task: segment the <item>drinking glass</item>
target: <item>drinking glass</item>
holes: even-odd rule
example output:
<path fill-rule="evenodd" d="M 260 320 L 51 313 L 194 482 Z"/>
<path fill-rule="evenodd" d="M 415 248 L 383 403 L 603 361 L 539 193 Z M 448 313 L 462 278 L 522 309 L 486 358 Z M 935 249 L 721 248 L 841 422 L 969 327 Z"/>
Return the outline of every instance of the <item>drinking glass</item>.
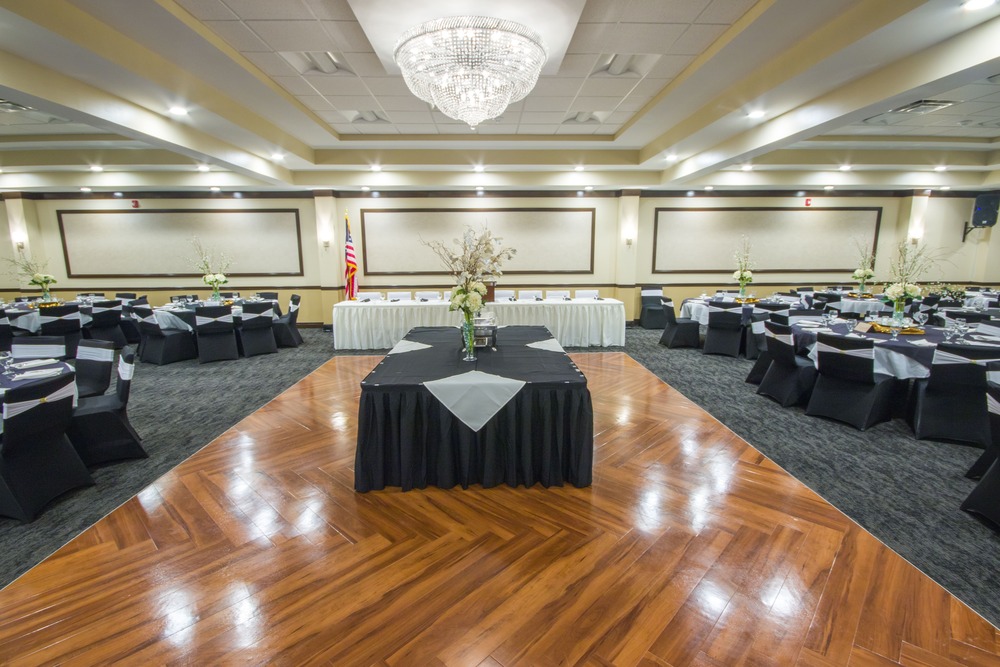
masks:
<path fill-rule="evenodd" d="M 919 325 L 923 326 L 928 320 L 928 313 L 923 311 L 917 311 L 913 313 L 913 318 L 915 322 Z"/>
<path fill-rule="evenodd" d="M 890 325 L 891 340 L 895 341 L 898 340 L 898 336 L 902 328 L 897 324 Z"/>
<path fill-rule="evenodd" d="M 828 310 L 831 320 L 831 322 L 836 320 L 839 316 L 839 311 L 837 310 Z"/>

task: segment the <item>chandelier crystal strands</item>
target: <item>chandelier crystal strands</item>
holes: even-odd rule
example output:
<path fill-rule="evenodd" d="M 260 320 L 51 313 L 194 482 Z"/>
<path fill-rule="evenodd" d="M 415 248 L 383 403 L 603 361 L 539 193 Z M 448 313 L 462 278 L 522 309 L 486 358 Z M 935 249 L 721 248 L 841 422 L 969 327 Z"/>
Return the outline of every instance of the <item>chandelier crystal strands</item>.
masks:
<path fill-rule="evenodd" d="M 407 31 L 398 40 L 393 55 L 410 90 L 419 98 L 432 104 L 448 117 L 468 123 L 473 129 L 483 121 L 500 116 L 509 104 L 523 99 L 534 87 L 547 56 L 547 51 L 539 36 L 528 28 L 516 22 L 486 17 L 450 17 L 426 22 Z"/>

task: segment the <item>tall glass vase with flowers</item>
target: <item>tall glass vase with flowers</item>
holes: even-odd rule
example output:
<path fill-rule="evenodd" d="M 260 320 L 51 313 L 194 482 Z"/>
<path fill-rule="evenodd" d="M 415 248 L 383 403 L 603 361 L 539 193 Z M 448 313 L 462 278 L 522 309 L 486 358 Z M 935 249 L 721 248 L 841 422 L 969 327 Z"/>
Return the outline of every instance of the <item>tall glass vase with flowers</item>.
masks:
<path fill-rule="evenodd" d="M 858 298 L 870 297 L 870 294 L 866 292 L 867 285 L 874 281 L 875 273 L 873 269 L 875 258 L 869 244 L 854 240 L 859 253 L 858 268 L 852 273 L 852 278 L 857 284 L 857 292 Z"/>
<path fill-rule="evenodd" d="M 202 282 L 212 288 L 211 301 L 221 301 L 220 287 L 228 282 L 228 278 L 225 273 L 232 264 L 232 260 L 224 253 L 216 253 L 204 247 L 199 238 L 195 236 L 190 239 L 197 256 L 196 267 L 202 274 Z"/>
<path fill-rule="evenodd" d="M 453 239 L 454 247 L 450 248 L 439 241 L 422 242 L 434 251 L 457 283 L 453 290 L 449 310 L 463 312 L 462 325 L 464 360 L 475 361 L 474 328 L 474 317 L 483 306 L 483 298 L 487 292 L 485 281 L 494 280 L 501 275 L 501 264 L 516 254 L 516 249 L 502 247 L 502 238 L 494 237 L 486 227 L 478 232 L 468 226 L 461 239 Z"/>
<path fill-rule="evenodd" d="M 58 282 L 52 274 L 45 272 L 46 262 L 32 259 L 26 256 L 23 251 L 19 251 L 18 257 L 6 260 L 12 265 L 19 279 L 25 279 L 29 285 L 39 287 L 42 291 L 41 299 L 46 302 L 53 301 L 50 290 L 52 285 Z"/>
<path fill-rule="evenodd" d="M 903 242 L 898 244 L 896 254 L 890 264 L 890 271 L 891 283 L 885 287 L 883 294 L 885 301 L 893 303 L 893 323 L 901 326 L 904 324 L 906 299 L 911 299 L 919 297 L 921 293 L 921 289 L 917 283 L 919 277 L 933 267 L 937 262 L 937 258 L 930 253 L 924 246 Z"/>
<path fill-rule="evenodd" d="M 746 235 L 742 236 L 739 244 L 734 252 L 734 257 L 737 267 L 733 274 L 733 278 L 738 282 L 740 287 L 739 296 L 741 301 L 747 298 L 746 286 L 753 282 L 753 263 L 750 256 L 752 247 L 749 239 Z"/>

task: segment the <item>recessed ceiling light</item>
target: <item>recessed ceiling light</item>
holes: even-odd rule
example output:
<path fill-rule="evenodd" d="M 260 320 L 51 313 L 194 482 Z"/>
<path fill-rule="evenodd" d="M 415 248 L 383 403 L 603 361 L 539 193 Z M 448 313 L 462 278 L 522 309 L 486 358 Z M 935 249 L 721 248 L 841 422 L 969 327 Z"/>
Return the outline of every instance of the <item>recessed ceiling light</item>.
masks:
<path fill-rule="evenodd" d="M 741 170 L 745 172 L 748 172 L 753 170 L 753 165 L 747 164 L 743 165 L 742 164 Z"/>
<path fill-rule="evenodd" d="M 947 170 L 947 166 L 941 165 L 934 167 L 934 171 L 939 172 L 943 172 Z"/>
<path fill-rule="evenodd" d="M 210 186 L 210 191 L 214 192 L 218 192 L 222 190 L 221 189 L 219 186 L 212 186 L 211 188 Z"/>
<path fill-rule="evenodd" d="M 846 165 L 841 165 L 839 168 L 840 171 L 845 172 L 849 171 L 853 168 L 849 165 L 845 164 Z"/>
<path fill-rule="evenodd" d="M 370 166 L 370 168 L 372 172 L 380 172 L 382 169 L 380 165 L 374 164 Z"/>
<path fill-rule="evenodd" d="M 197 166 L 197 171 L 202 172 L 206 172 L 210 171 L 210 166 L 208 165 L 201 164 Z"/>
<path fill-rule="evenodd" d="M 708 185 L 709 186 L 705 186 L 704 189 L 706 191 L 710 191 L 714 190 L 714 186 Z"/>
<path fill-rule="evenodd" d="M 484 196 L 484 191 L 480 189 L 480 190 L 477 191 L 477 196 Z"/>
<path fill-rule="evenodd" d="M 584 196 L 584 191 L 580 190 L 576 193 L 578 197 L 580 197 Z"/>
<path fill-rule="evenodd" d="M 473 171 L 479 173 L 483 172 L 484 170 L 484 166 L 482 165 L 474 165 L 473 167 Z"/>
<path fill-rule="evenodd" d="M 962 5 L 962 9 L 966 11 L 973 11 L 986 8 L 995 4 L 996 0 L 967 0 Z"/>
<path fill-rule="evenodd" d="M 672 162 L 678 160 L 678 155 L 675 153 L 670 153 L 665 156 L 666 161 L 667 160 Z"/>
<path fill-rule="evenodd" d="M 593 190 L 594 189 L 593 186 L 585 186 L 585 191 L 589 192 Z"/>
<path fill-rule="evenodd" d="M 766 111 L 759 109 L 750 111 L 746 114 L 748 118 L 754 119 L 758 119 L 764 117 Z"/>
<path fill-rule="evenodd" d="M 275 161 L 283 161 L 285 157 L 284 153 L 276 152 L 271 155 L 271 159 Z"/>
<path fill-rule="evenodd" d="M 91 165 L 89 168 L 91 172 L 103 172 L 104 170 L 105 169 L 101 166 L 97 165 Z"/>
<path fill-rule="evenodd" d="M 0 169 L 0 173 L 3 173 L 3 171 L 4 170 Z"/>
<path fill-rule="evenodd" d="M 476 189 L 478 191 L 483 191 L 484 189 L 484 187 L 482 186 L 477 186 Z"/>
<path fill-rule="evenodd" d="M 928 194 L 928 195 L 932 193 L 932 189 L 928 189 L 930 188 L 924 190 L 924 194 Z"/>
<path fill-rule="evenodd" d="M 90 192 L 91 192 L 91 188 L 85 186 L 80 188 L 80 191 L 85 193 Z"/>
<path fill-rule="evenodd" d="M 371 193 L 371 196 L 376 198 L 380 197 L 380 193 L 379 191 L 375 191 Z"/>
<path fill-rule="evenodd" d="M 940 190 L 945 191 L 949 190 L 952 188 L 949 186 L 942 186 L 941 188 L 940 186 Z"/>
<path fill-rule="evenodd" d="M 364 192 L 368 192 L 370 191 L 370 187 L 368 186 L 362 186 L 361 189 Z"/>
<path fill-rule="evenodd" d="M 176 116 L 185 116 L 189 114 L 188 109 L 180 106 L 171 106 L 169 109 L 169 113 Z"/>
<path fill-rule="evenodd" d="M 242 192 L 233 192 L 232 195 L 235 198 L 242 198 L 243 196 Z"/>
<path fill-rule="evenodd" d="M 123 197 L 123 193 L 121 192 L 114 192 L 113 195 L 114 197 L 119 198 Z"/>
<path fill-rule="evenodd" d="M 796 194 L 797 197 L 802 197 L 806 195 L 805 191 L 798 191 Z"/>
<path fill-rule="evenodd" d="M 579 172 L 580 172 L 584 171 L 584 167 L 582 165 L 578 165 L 574 167 L 574 171 Z"/>
<path fill-rule="evenodd" d="M 686 196 L 691 197 L 692 197 L 696 194 L 695 193 L 693 190 L 689 190 L 688 192 L 687 190 Z"/>
<path fill-rule="evenodd" d="M 826 185 L 828 186 L 824 186 L 824 190 L 829 191 L 833 190 L 835 186 L 831 185 Z"/>

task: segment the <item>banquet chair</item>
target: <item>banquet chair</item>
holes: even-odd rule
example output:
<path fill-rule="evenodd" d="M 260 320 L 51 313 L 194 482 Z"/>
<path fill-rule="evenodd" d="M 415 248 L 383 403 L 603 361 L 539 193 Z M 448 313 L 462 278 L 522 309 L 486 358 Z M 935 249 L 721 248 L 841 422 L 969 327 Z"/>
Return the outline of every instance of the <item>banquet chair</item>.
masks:
<path fill-rule="evenodd" d="M 816 367 L 810 360 L 796 354 L 791 327 L 773 322 L 766 322 L 767 352 L 771 362 L 758 388 L 757 393 L 772 399 L 784 407 L 808 403 L 817 375 Z"/>
<path fill-rule="evenodd" d="M 79 398 L 103 395 L 110 385 L 115 352 L 114 344 L 110 341 L 92 339 L 81 341 L 78 347 L 74 363 L 76 374 L 76 380 Z"/>
<path fill-rule="evenodd" d="M 258 292 L 254 295 L 259 298 L 267 300 L 278 300 L 278 292 Z"/>
<path fill-rule="evenodd" d="M 238 348 L 231 306 L 200 306 L 195 308 L 195 316 L 196 320 L 195 333 L 199 363 L 204 363 L 223 360 L 234 360 L 239 358 Z"/>
<path fill-rule="evenodd" d="M 965 319 L 967 323 L 977 323 L 990 320 L 990 315 L 987 313 L 982 313 L 973 311 L 951 310 L 939 310 L 937 313 L 937 318 L 944 327 L 951 320 L 961 318 Z"/>
<path fill-rule="evenodd" d="M 240 298 L 240 293 L 237 291 L 227 291 L 223 292 L 220 292 L 220 296 L 224 299 L 236 299 Z"/>
<path fill-rule="evenodd" d="M 389 291 L 386 296 L 387 300 L 392 301 L 406 300 L 407 301 L 412 300 L 412 291 Z"/>
<path fill-rule="evenodd" d="M 451 290 L 447 290 L 443 292 L 442 300 L 450 303 L 452 291 Z"/>
<path fill-rule="evenodd" d="M 768 313 L 781 312 L 787 313 L 790 308 L 790 304 L 786 303 L 771 303 L 759 302 L 754 305 L 754 311 L 758 310 L 767 311 Z"/>
<path fill-rule="evenodd" d="M 664 328 L 666 323 L 664 319 L 662 304 L 663 294 L 663 290 L 661 286 L 643 286 L 640 291 L 641 307 L 638 320 L 641 327 L 645 329 L 660 329 Z"/>
<path fill-rule="evenodd" d="M 111 341 L 117 350 L 123 348 L 128 342 L 120 327 L 123 309 L 121 302 L 116 300 L 95 301 L 92 305 L 92 320 L 82 331 L 85 338 Z"/>
<path fill-rule="evenodd" d="M 686 347 L 698 347 L 700 343 L 700 325 L 696 320 L 688 318 L 677 318 L 673 301 L 668 298 L 662 298 L 661 303 L 665 324 L 659 343 L 669 348 Z"/>
<path fill-rule="evenodd" d="M 130 347 L 125 347 L 119 358 L 115 391 L 110 394 L 80 399 L 79 403 L 73 411 L 67 435 L 79 457 L 87 467 L 124 459 L 147 458 L 148 455 L 141 445 L 141 438 L 129 420 L 127 412 L 131 381 L 134 374 L 134 354 Z"/>
<path fill-rule="evenodd" d="M 978 322 L 976 329 L 976 334 L 1000 337 L 1000 321 L 992 320 Z"/>
<path fill-rule="evenodd" d="M 68 304 L 67 305 L 43 307 L 39 312 L 40 328 L 39 332 L 41 336 L 64 336 L 67 355 L 71 357 L 75 355 L 76 348 L 82 337 L 82 322 L 79 304 Z"/>
<path fill-rule="evenodd" d="M 542 300 L 542 290 L 518 290 L 518 300 L 525 301 L 538 300 Z"/>
<path fill-rule="evenodd" d="M 274 318 L 274 311 L 272 302 L 248 302 L 243 305 L 241 325 L 236 328 L 238 350 L 241 355 L 247 357 L 263 354 L 274 353 L 278 351 L 272 325 Z"/>
<path fill-rule="evenodd" d="M 751 313 L 749 322 L 746 325 L 744 332 L 744 348 L 745 358 L 749 360 L 756 360 L 766 350 L 765 329 L 765 322 L 768 318 L 768 313 Z"/>
<path fill-rule="evenodd" d="M 118 292 L 115 294 L 115 298 L 125 300 L 133 300 L 137 298 L 137 293 L 125 292 Z"/>
<path fill-rule="evenodd" d="M 798 294 L 807 293 L 813 293 L 815 290 L 813 286 L 803 286 L 795 288 L 794 292 Z"/>
<path fill-rule="evenodd" d="M 545 290 L 545 300 L 568 300 L 570 297 L 570 290 Z"/>
<path fill-rule="evenodd" d="M 135 305 L 148 305 L 148 298 L 144 295 L 141 297 L 135 298 L 127 301 L 122 304 L 122 317 L 119 323 L 119 327 L 128 344 L 137 345 L 141 342 L 141 338 L 132 309 Z"/>
<path fill-rule="evenodd" d="M 9 318 L 6 314 L 5 310 L 0 309 L 0 351 L 10 351 L 14 336 L 12 327 Z"/>
<path fill-rule="evenodd" d="M 423 300 L 430 301 L 441 301 L 442 296 L 440 291 L 415 291 L 414 298 L 419 301 Z"/>
<path fill-rule="evenodd" d="M 303 343 L 303 339 L 297 328 L 297 320 L 300 301 L 300 295 L 293 294 L 290 299 L 289 308 L 289 312 L 285 315 L 272 322 L 272 327 L 278 347 L 297 347 Z"/>
<path fill-rule="evenodd" d="M 583 290 L 577 289 L 574 294 L 576 299 L 597 299 L 599 296 L 599 290 L 587 289 Z"/>
<path fill-rule="evenodd" d="M 84 292 L 79 294 L 78 292 L 77 297 L 82 297 L 92 299 L 96 298 L 105 299 L 105 292 Z"/>
<path fill-rule="evenodd" d="M 790 309 L 787 315 L 774 313 L 770 316 L 770 320 L 785 325 L 791 325 L 801 321 L 822 321 L 824 316 L 822 310 L 816 309 Z"/>
<path fill-rule="evenodd" d="M 818 376 L 806 409 L 806 415 L 823 417 L 843 422 L 862 430 L 890 419 L 895 384 L 892 376 L 875 372 L 874 364 L 874 340 L 818 333 L 816 346 Z"/>
<path fill-rule="evenodd" d="M 194 338 L 190 331 L 181 329 L 162 329 L 155 319 L 152 308 L 147 305 L 133 306 L 133 311 L 141 337 L 139 361 L 161 365 L 172 363 L 197 357 L 197 351 Z"/>
<path fill-rule="evenodd" d="M 988 381 L 986 392 L 987 409 L 990 428 L 990 440 L 982 454 L 965 473 L 966 478 L 977 480 L 981 478 L 1000 455 L 1000 384 Z M 1000 363 L 987 363 L 987 374 L 1000 370 Z"/>
<path fill-rule="evenodd" d="M 970 443 L 983 447 L 991 445 L 991 427 L 987 405 L 987 365 L 991 362 L 1000 362 L 1000 348 L 941 342 L 935 349 L 929 376 L 914 380 L 909 413 L 909 421 L 917 439 L 945 440 Z"/>
<path fill-rule="evenodd" d="M 940 298 L 937 304 L 938 309 L 955 308 L 960 308 L 964 305 L 962 303 L 956 300 L 952 299 L 946 299 Z"/>
<path fill-rule="evenodd" d="M 515 300 L 515 291 L 508 289 L 497 289 L 494 293 L 494 298 L 496 302 L 503 301 Z"/>
<path fill-rule="evenodd" d="M 198 301 L 199 297 L 195 294 L 183 294 L 181 295 L 173 295 L 169 297 L 171 303 L 183 302 L 188 301 Z"/>
<path fill-rule="evenodd" d="M 62 336 L 31 336 L 15 338 L 11 346 L 12 357 L 17 361 L 52 358 L 57 359 L 65 359 L 69 357 L 65 340 Z"/>
<path fill-rule="evenodd" d="M 383 296 L 381 292 L 375 292 L 367 291 L 363 292 L 359 291 L 356 296 L 356 300 L 361 302 L 368 301 L 383 301 Z"/>
<path fill-rule="evenodd" d="M 45 506 L 57 497 L 75 488 L 94 485 L 94 481 L 66 436 L 72 417 L 74 388 L 74 373 L 65 373 L 54 378 L 44 379 L 7 390 L 3 396 L 3 435 L 0 447 L 0 515 L 12 517 L 26 523 L 34 520 Z"/>
<path fill-rule="evenodd" d="M 745 328 L 742 322 L 742 314 L 738 312 L 727 312 L 710 312 L 708 316 L 708 322 L 704 344 L 702 350 L 703 354 L 717 354 L 738 357 L 742 349 Z"/>

